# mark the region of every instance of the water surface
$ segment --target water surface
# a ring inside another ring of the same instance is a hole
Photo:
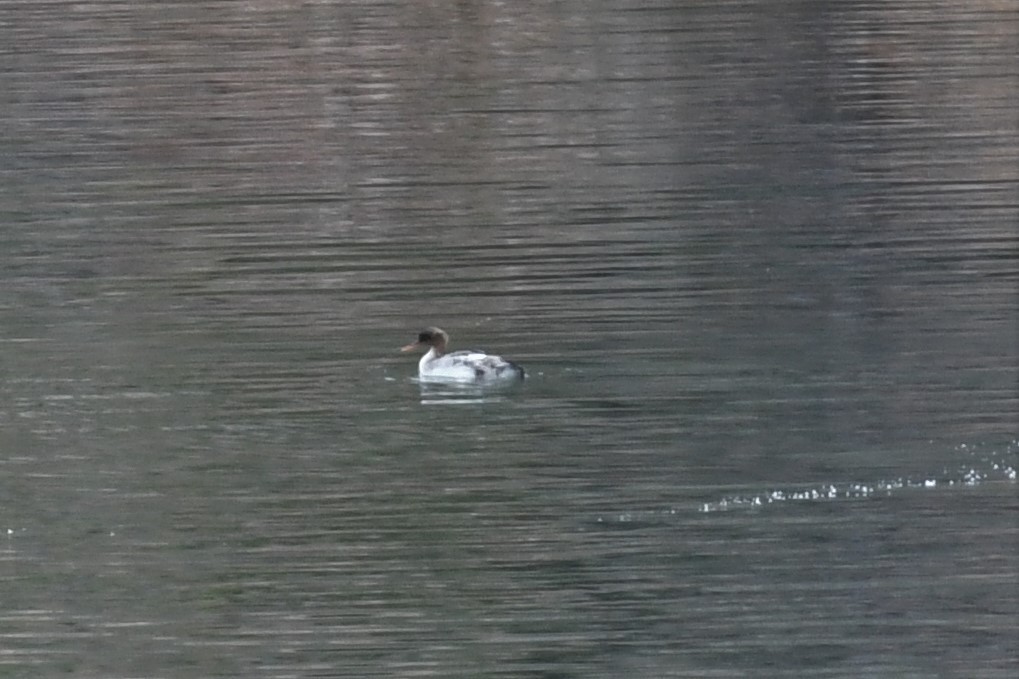
[[[1017,665],[1019,458],[1019,220],[1017,18],[1009,3],[828,4],[464,3],[20,3],[0,10],[4,46],[0,367],[0,675],[30,676],[839,677],[1013,677]],[[488,349],[524,364],[531,378],[512,391],[428,388],[414,382],[415,361],[397,350],[433,323],[448,330],[456,347]]]

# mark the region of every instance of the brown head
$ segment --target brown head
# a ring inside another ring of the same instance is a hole
[[[402,353],[418,349],[423,349],[434,348],[439,355],[444,353],[449,339],[448,335],[442,330],[436,327],[430,327],[421,331],[416,342],[407,345],[401,348]]]

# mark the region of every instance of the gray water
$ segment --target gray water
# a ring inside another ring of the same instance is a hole
[[[0,677],[1014,677],[1019,669],[1019,415],[1019,17],[1012,2],[790,3],[183,2],[5,3],[0,9],[2,144],[0,213]],[[421,387],[413,358],[397,351],[430,324],[444,326],[456,347],[495,351],[527,367],[527,383],[504,391]]]

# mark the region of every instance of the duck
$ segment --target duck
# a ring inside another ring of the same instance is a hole
[[[527,376],[522,367],[498,356],[472,350],[463,350],[447,353],[449,335],[438,327],[428,327],[420,332],[416,341],[401,348],[402,353],[427,348],[418,365],[418,381],[432,381],[480,384],[503,383],[522,380]]]

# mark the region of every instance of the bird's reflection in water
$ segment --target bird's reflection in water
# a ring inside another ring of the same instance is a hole
[[[511,388],[507,385],[483,385],[471,383],[425,381],[413,380],[418,383],[421,395],[421,404],[426,405],[466,405],[498,402],[507,400],[506,393]]]

